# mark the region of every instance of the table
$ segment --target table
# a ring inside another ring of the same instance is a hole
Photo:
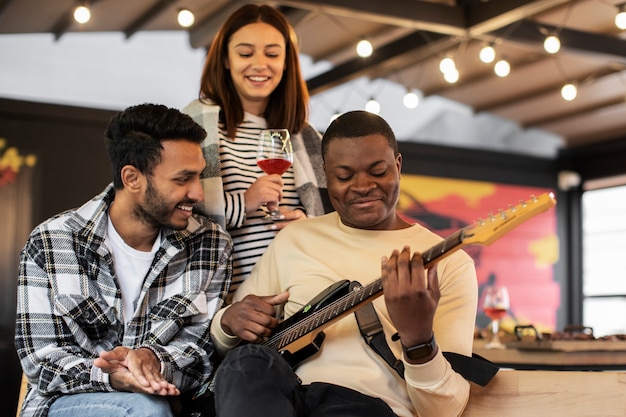
[[[618,370],[626,370],[626,350],[556,350],[544,349],[530,350],[507,347],[507,349],[485,349],[486,340],[475,339],[473,349],[475,353],[489,360],[502,368],[509,368],[521,370],[584,370],[595,371]]]

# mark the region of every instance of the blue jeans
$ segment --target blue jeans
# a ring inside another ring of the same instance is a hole
[[[319,382],[303,386],[286,361],[274,350],[260,345],[246,344],[232,350],[218,368],[215,385],[215,408],[219,417],[269,416],[292,417],[397,417],[382,399],[371,397],[350,389],[332,384]]]
[[[97,392],[95,393],[84,393],[64,395],[53,402],[47,417],[157,417],[174,417],[167,397],[156,396],[146,394],[126,392]]]

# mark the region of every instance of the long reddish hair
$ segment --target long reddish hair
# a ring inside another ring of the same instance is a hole
[[[269,127],[289,129],[293,134],[302,131],[307,119],[309,95],[308,89],[302,75],[299,61],[297,37],[294,30],[280,11],[268,5],[247,4],[235,11],[223,24],[212,43],[207,55],[201,79],[200,100],[209,100],[219,105],[222,111],[222,117],[228,137],[234,138],[236,129],[243,121],[244,113],[242,104],[225,64],[228,58],[228,43],[232,35],[242,27],[255,22],[264,22],[276,28],[284,37],[286,47],[285,70],[280,83],[270,95],[268,104],[263,115]]]

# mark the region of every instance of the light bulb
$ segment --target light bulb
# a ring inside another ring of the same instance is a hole
[[[549,35],[544,41],[544,47],[545,51],[551,54],[555,54],[556,53],[560,50],[561,44],[560,40],[557,36],[553,35]]]
[[[620,12],[616,14],[615,19],[615,23],[616,27],[622,30],[626,29],[626,11],[622,10],[620,10]]]
[[[190,10],[186,9],[180,9],[177,16],[177,19],[180,26],[186,28],[191,27],[195,21],[195,17],[194,15]]]
[[[459,79],[460,75],[457,69],[453,68],[452,70],[449,70],[444,73],[443,74],[445,81],[451,84],[452,84],[456,83]]]
[[[380,113],[381,107],[379,103],[373,98],[372,98],[366,103],[365,108],[365,110],[371,113],[378,114]]]
[[[570,83],[564,84],[561,90],[561,95],[563,99],[567,101],[571,101],[575,99],[577,95],[577,88],[574,84]]]
[[[75,8],[73,16],[76,22],[80,24],[82,24],[86,23],[90,20],[91,16],[91,13],[89,8],[85,6],[79,6]]]
[[[403,99],[403,105],[409,109],[413,109],[417,107],[419,103],[419,97],[414,93],[410,91],[408,91],[405,95]]]
[[[449,57],[444,57],[440,62],[439,67],[440,71],[444,74],[450,71],[456,70],[456,66],[454,61],[453,59]]]
[[[490,63],[494,61],[495,57],[495,50],[491,45],[487,45],[482,48],[479,54],[479,57],[482,62],[486,63]]]
[[[494,71],[497,76],[501,77],[505,77],[509,75],[510,73],[510,64],[504,59],[497,62],[494,67]]]
[[[361,57],[364,58],[371,56],[371,55],[373,51],[373,47],[371,43],[367,40],[363,40],[359,41],[356,47],[357,54]]]

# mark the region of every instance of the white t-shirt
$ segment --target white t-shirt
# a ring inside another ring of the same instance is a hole
[[[152,249],[148,252],[137,250],[126,244],[113,225],[109,217],[108,223],[107,237],[105,243],[112,254],[114,269],[122,295],[124,324],[128,324],[135,312],[145,278],[149,270],[157,250],[160,246],[161,234],[160,232],[154,242]]]

